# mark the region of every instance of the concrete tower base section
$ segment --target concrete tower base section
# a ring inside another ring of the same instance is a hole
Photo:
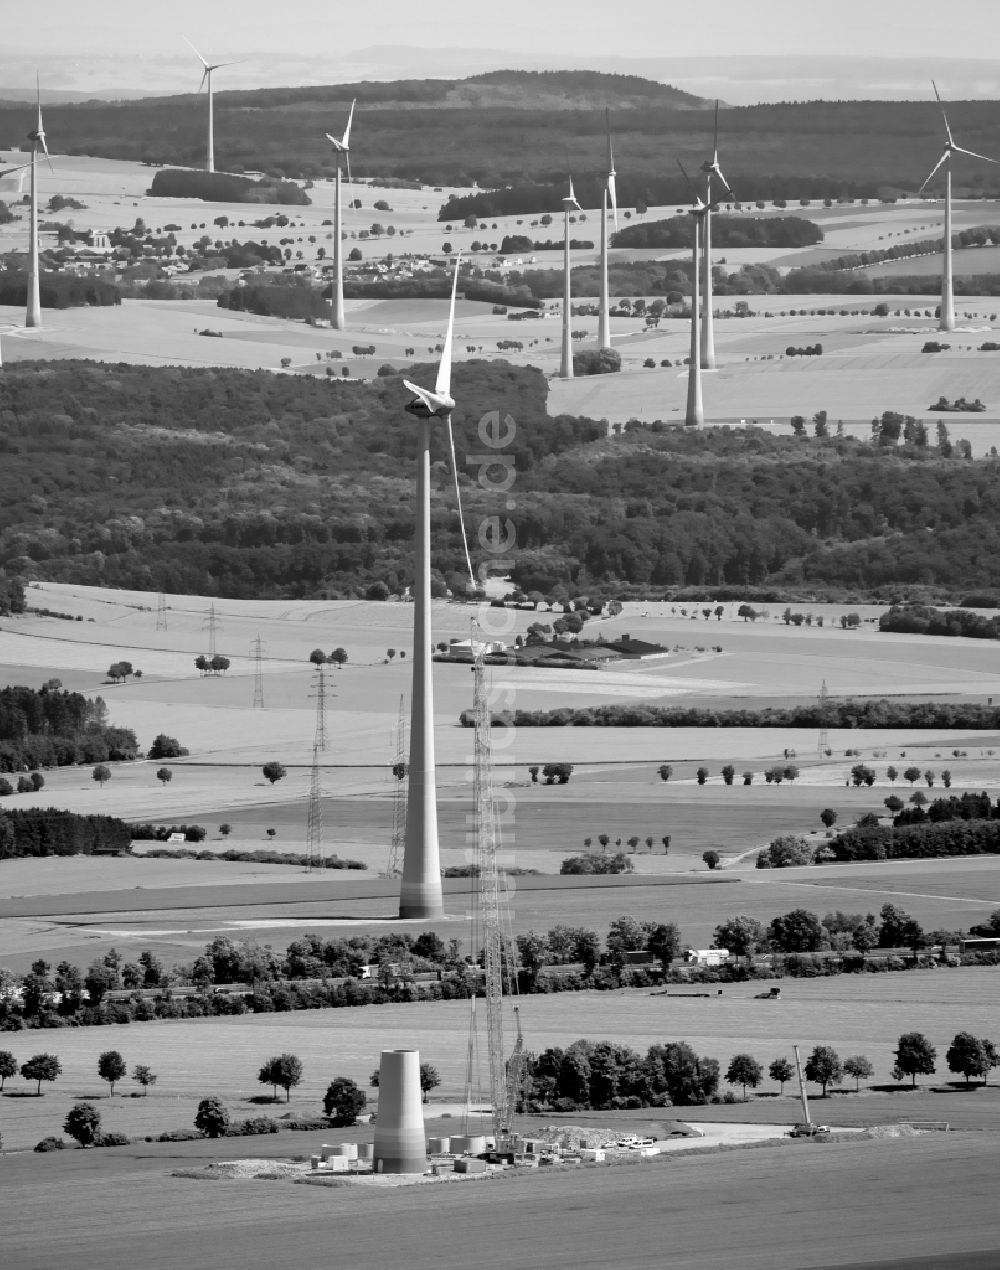
[[[418,1050],[392,1050],[381,1052],[378,1112],[375,1129],[373,1166],[375,1172],[398,1174],[422,1174],[427,1168],[426,1145],[420,1083],[420,1060]]]
[[[408,883],[404,877],[401,884],[399,914],[400,919],[436,919],[445,917],[441,885],[440,881]]]

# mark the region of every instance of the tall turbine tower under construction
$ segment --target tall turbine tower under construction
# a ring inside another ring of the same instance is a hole
[[[573,379],[572,337],[571,332],[571,264],[570,241],[570,212],[581,210],[574,191],[572,179],[570,177],[568,194],[562,201],[564,216],[564,281],[562,323],[562,345],[560,371],[560,377],[564,379]]]
[[[39,329],[42,325],[40,294],[40,271],[38,225],[39,188],[38,183],[38,160],[40,151],[49,162],[40,102],[40,89],[36,83],[37,121],[36,128],[27,135],[31,143],[29,217],[29,262],[25,327]]]
[[[689,210],[693,223],[692,279],[691,306],[691,332],[685,424],[689,426],[701,426],[704,422],[702,387],[699,310],[700,290],[699,276],[701,229],[708,209],[680,161],[677,163],[693,193],[693,204]]]
[[[607,171],[602,192],[600,244],[600,286],[598,348],[611,347],[610,324],[610,310],[608,264],[608,204],[610,200],[616,231],[618,227],[618,214],[616,194],[616,176],[612,148],[609,114],[606,110],[607,162]]]
[[[332,306],[331,322],[334,329],[343,330],[345,326],[343,282],[342,211],[342,165],[346,162],[348,173],[348,184],[350,181],[349,137],[356,100],[352,102],[347,123],[342,138],[337,138],[328,133],[326,135],[334,150],[336,170],[335,175],[334,258],[334,278],[331,302]]]
[[[994,164],[999,161],[958,146],[954,141],[943,103],[935,83],[931,83],[942,114],[947,140],[943,153],[919,189],[918,194],[922,194],[942,166],[945,171],[945,206],[941,305],[939,330],[950,331],[955,329],[952,266],[952,188],[951,177],[952,155],[961,154]]]
[[[719,102],[716,100],[712,159],[703,163],[701,169],[705,176],[705,200],[706,209],[703,220],[703,276],[704,309],[701,327],[701,363],[703,368],[714,369],[716,365],[714,338],[714,307],[712,261],[711,257],[713,208],[712,183],[714,176],[732,200],[732,191],[721,170],[718,157],[718,130]]]
[[[400,918],[434,918],[443,916],[436,797],[430,575],[430,429],[432,419],[448,421],[456,404],[451,394],[451,369],[456,295],[460,260],[456,258],[448,325],[434,391],[427,390],[405,380],[405,387],[415,395],[405,408],[418,419],[414,592],[414,642],[412,672],[409,784],[399,914]]]

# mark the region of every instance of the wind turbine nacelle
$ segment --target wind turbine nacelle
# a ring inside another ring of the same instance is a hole
[[[455,406],[454,400],[450,398],[441,398],[434,401],[426,400],[420,397],[415,397],[403,407],[408,412],[420,418],[445,418],[451,413]]]

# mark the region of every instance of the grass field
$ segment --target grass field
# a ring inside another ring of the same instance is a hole
[[[272,1094],[255,1080],[259,1068],[270,1055],[288,1051],[301,1057],[305,1073],[289,1107],[293,1114],[319,1115],[322,1093],[335,1075],[349,1075],[364,1088],[383,1048],[414,1047],[441,1072],[442,1084],[435,1097],[449,1102],[461,1098],[464,1087],[469,1011],[464,1001],[150,1023],[4,1035],[3,1047],[11,1050],[19,1063],[41,1050],[59,1055],[64,1075],[39,1098],[23,1095],[35,1087],[16,1077],[0,1099],[0,1131],[6,1148],[29,1146],[50,1132],[57,1133],[68,1109],[78,1098],[98,1098],[105,1128],[137,1136],[191,1124],[199,1098],[220,1093],[236,1118],[255,1113],[253,1099]],[[997,970],[977,968],[782,981],[779,1001],[753,1000],[760,983],[726,985],[721,993],[705,998],[664,995],[661,991],[630,990],[523,997],[520,1005],[527,1047],[536,1054],[550,1045],[565,1047],[580,1038],[613,1039],[643,1052],[654,1043],[685,1040],[700,1053],[719,1059],[723,1072],[734,1052],[751,1052],[765,1066],[798,1044],[805,1056],[816,1044],[831,1044],[842,1057],[864,1053],[875,1063],[875,1083],[888,1083],[897,1036],[906,1031],[923,1031],[939,1049],[937,1078],[921,1078],[924,1087],[949,1081],[943,1052],[960,1029],[991,1037],[996,1029]],[[126,1079],[113,1100],[96,1074],[97,1056],[111,1047],[121,1051],[131,1071],[136,1062],[149,1065],[160,1078],[147,1098],[123,1096],[138,1088]],[[824,1120],[840,1114],[840,1102],[851,1102],[852,1123],[863,1122],[867,1094],[857,1099],[837,1095],[821,1113]],[[898,1095],[906,1105],[894,1115],[939,1119],[918,1106],[926,1094]],[[785,1105],[778,1113],[757,1107],[759,1118],[795,1117],[795,1107]],[[991,1087],[980,1096],[1000,1115],[1000,1092]],[[767,1080],[760,1092],[778,1092]]]

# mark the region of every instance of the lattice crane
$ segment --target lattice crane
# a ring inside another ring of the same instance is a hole
[[[503,1007],[505,997],[512,998],[516,984],[516,951],[511,932],[505,881],[498,862],[498,848],[501,835],[496,813],[492,773],[491,723],[484,660],[486,645],[477,621],[471,622],[474,681],[474,795],[478,913],[483,942],[491,1102],[496,1150],[510,1147],[518,1092],[523,1077],[524,1051],[518,1010],[514,1007],[515,1042],[509,1060],[505,1054]]]

